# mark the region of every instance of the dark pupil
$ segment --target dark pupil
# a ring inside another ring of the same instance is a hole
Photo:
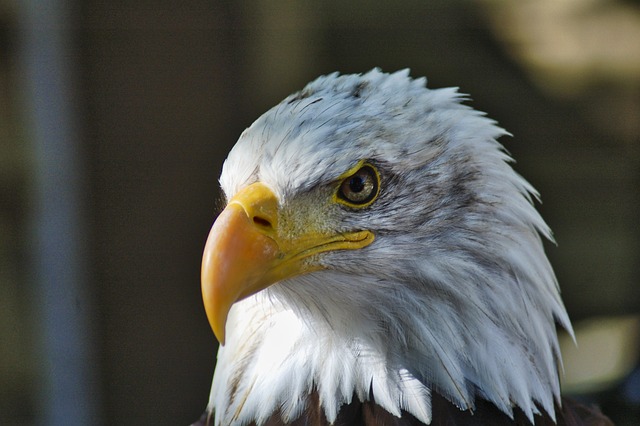
[[[363,178],[359,176],[354,176],[350,179],[349,186],[350,190],[355,193],[358,193],[362,191],[365,187],[365,183]]]
[[[377,196],[378,182],[375,170],[370,166],[365,166],[347,178],[341,183],[338,191],[337,196],[353,204],[362,205],[369,203]]]

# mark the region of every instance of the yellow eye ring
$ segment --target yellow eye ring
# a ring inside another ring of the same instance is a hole
[[[376,168],[372,165],[363,160],[340,177],[339,184],[334,195],[334,201],[352,208],[365,208],[372,204],[378,196],[380,189],[380,175]]]

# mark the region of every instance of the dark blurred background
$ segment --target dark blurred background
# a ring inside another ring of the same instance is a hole
[[[620,424],[640,424],[640,371],[638,367],[640,287],[640,5],[637,0],[440,1],[331,1],[319,2],[182,0],[0,0],[0,425],[188,425],[205,409],[215,360],[216,343],[205,316],[200,297],[199,272],[201,251],[219,202],[217,180],[223,160],[242,130],[265,110],[318,75],[333,72],[363,72],[377,66],[388,72],[409,67],[413,76],[427,76],[429,87],[456,86],[473,98],[471,105],[488,113],[515,136],[501,140],[518,161],[515,167],[541,191],[544,204],[538,206],[554,231],[559,245],[547,246],[578,334],[579,349],[565,345],[565,392],[599,403]]]

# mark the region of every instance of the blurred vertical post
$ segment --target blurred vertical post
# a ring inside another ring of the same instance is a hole
[[[72,42],[73,16],[69,1],[61,0],[29,0],[19,3],[22,65],[27,124],[34,154],[32,214],[34,299],[33,304],[41,339],[42,382],[37,400],[41,403],[38,423],[46,425],[95,425],[100,423],[96,360],[93,353],[93,342],[90,323],[93,311],[90,288],[87,278],[87,254],[85,245],[86,225],[83,215],[82,178],[84,171],[79,153],[80,138],[77,126],[73,85],[75,68]]]

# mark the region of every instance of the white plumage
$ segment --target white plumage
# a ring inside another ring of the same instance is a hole
[[[266,113],[243,133],[224,164],[220,183],[229,201],[242,189],[255,182],[264,182],[278,198],[280,231],[293,235],[307,225],[337,233],[367,228],[376,236],[374,242],[360,249],[328,251],[312,257],[324,269],[287,279],[234,304],[226,321],[226,345],[220,347],[208,410],[215,413],[215,425],[245,425],[253,421],[259,425],[279,410],[285,423],[297,418],[304,410],[310,392],[316,388],[325,417],[332,423],[343,404],[373,397],[378,405],[398,417],[404,410],[427,424],[431,421],[431,395],[438,391],[462,410],[473,409],[477,397],[489,400],[509,416],[516,405],[532,420],[541,409],[554,418],[554,401],[560,402],[558,371],[560,360],[555,321],[571,333],[571,325],[562,303],[554,273],[544,253],[540,235],[551,238],[549,229],[531,203],[537,192],[509,166],[510,159],[496,139],[507,133],[484,115],[460,103],[466,99],[454,89],[427,90],[425,79],[410,79],[407,70],[389,74],[374,70],[362,75],[330,75],[319,78]],[[357,211],[329,202],[334,182],[364,159],[380,169],[380,195],[370,207]]]

